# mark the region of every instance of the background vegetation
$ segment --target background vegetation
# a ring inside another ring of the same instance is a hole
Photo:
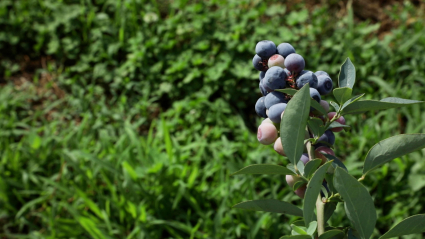
[[[354,94],[365,93],[368,99],[378,99],[391,96],[425,101],[425,32],[424,4],[416,1],[354,1],[352,5],[339,1],[316,1],[283,3],[279,1],[235,0],[188,1],[104,0],[1,0],[0,6],[0,232],[3,238],[277,238],[289,232],[294,217],[232,209],[232,205],[247,199],[272,198],[294,202],[298,200],[280,176],[270,177],[228,176],[234,171],[252,163],[273,163],[286,164],[287,160],[257,141],[255,135],[260,118],[255,115],[254,105],[259,96],[258,75],[251,64],[256,42],[268,38],[276,43],[289,42],[305,57],[307,69],[328,71],[336,84],[340,64],[349,56],[357,68],[357,85]],[[393,224],[410,215],[425,213],[425,162],[422,151],[400,158],[369,175],[365,180],[379,210],[376,236],[388,230]],[[394,134],[424,132],[425,105],[415,105],[405,108],[346,117],[347,121],[353,127],[352,131],[337,135],[335,151],[345,162],[350,172],[359,176],[364,154],[377,142]],[[335,226],[349,225],[341,209],[330,222]],[[418,235],[407,238],[422,238]]]

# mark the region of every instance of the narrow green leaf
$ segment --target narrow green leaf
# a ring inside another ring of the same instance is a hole
[[[297,165],[297,169],[298,169],[300,175],[304,175],[304,168],[305,166],[303,162],[302,161],[298,161]]]
[[[285,236],[279,238],[281,239],[311,239],[313,238],[309,235],[289,235]]]
[[[338,104],[335,102],[331,101],[329,102],[331,106],[335,109],[336,112],[339,111],[339,107],[340,108]]]
[[[351,128],[351,126],[345,125],[343,125],[339,123],[336,121],[335,121],[331,123],[327,129],[325,129],[325,131],[333,128],[339,128],[337,127],[347,128]]]
[[[380,166],[396,158],[401,156],[423,148],[425,147],[425,134],[401,134],[386,139],[381,141],[373,146],[369,151],[366,157],[364,164],[363,175]]]
[[[278,165],[266,164],[253,164],[255,165],[250,165],[246,167],[245,167],[238,171],[232,174],[231,175],[231,176],[241,174],[267,174],[272,175],[276,174],[285,175],[294,175],[295,173],[286,167]]]
[[[303,180],[301,180],[296,182],[295,182],[293,187],[293,191],[294,191],[303,186],[307,184],[307,181]]]
[[[325,131],[324,125],[322,120],[318,118],[310,118],[307,123],[309,129],[312,131],[313,135],[322,135]]]
[[[333,94],[336,100],[341,104],[342,104],[349,100],[351,96],[352,92],[352,89],[347,87],[342,87],[344,88],[336,88],[333,90]]]
[[[334,229],[332,230],[327,231],[320,236],[319,235],[319,239],[339,239],[339,238],[343,239],[344,237],[344,232],[340,230]]]
[[[353,88],[355,81],[356,75],[355,68],[350,59],[348,57],[345,62],[342,64],[340,72],[338,79],[339,87],[346,87]]]
[[[328,187],[332,193],[336,194],[337,192],[338,191],[334,188],[333,181],[333,174],[326,173],[328,174],[325,175],[325,179],[327,183]]]
[[[306,226],[311,222],[313,221],[314,215],[315,204],[318,196],[320,192],[322,183],[326,173],[328,169],[332,162],[328,162],[323,165],[317,170],[316,171],[307,185],[303,209],[304,210],[303,215],[304,220],[306,224],[305,223]]]
[[[343,104],[342,109],[344,109],[344,108],[352,103],[356,102],[357,101],[365,95],[364,92],[363,94],[357,95],[348,100]]]
[[[292,229],[293,230],[297,233],[301,235],[308,235],[308,233],[300,227],[295,225],[291,225]]]
[[[404,99],[392,97],[390,98],[386,98],[380,101],[374,100],[369,100],[357,101],[349,105],[342,110],[343,115],[344,114],[357,114],[372,110],[382,110],[401,107],[404,106],[414,104],[423,103],[423,101],[411,100]]]
[[[306,163],[304,170],[304,176],[308,178],[310,178],[316,170],[320,165],[322,161],[321,159],[315,159]]]
[[[301,226],[305,226],[304,220],[300,219],[301,220],[297,220],[290,224],[292,225]]]
[[[289,170],[293,172],[293,175],[297,174],[296,170],[295,169],[293,164],[289,163],[290,164],[286,164],[288,165],[286,166]]]
[[[302,217],[303,214],[301,209],[290,203],[285,202],[273,199],[263,199],[259,200],[254,200],[250,201],[242,202],[233,206],[235,208],[245,209],[247,210],[260,211],[276,213],[280,213],[293,215]]]
[[[311,99],[311,107],[312,107],[318,111],[323,115],[327,115],[327,114],[326,110],[316,101],[317,100]]]
[[[420,215],[415,215],[407,218],[402,221],[393,227],[387,232],[382,236],[378,239],[381,239],[397,237],[405,235],[413,234],[417,234],[425,232],[425,214],[418,214]]]
[[[289,95],[293,95],[298,92],[297,90],[289,88],[284,88],[286,89],[275,89],[275,91],[281,92]]]
[[[282,118],[280,125],[280,134],[283,147],[287,156],[292,164],[296,165],[300,158],[303,151],[304,145],[304,137],[305,129],[309,115],[310,107],[310,97],[309,84],[306,84],[296,93],[288,103]]]
[[[376,222],[377,218],[375,209],[373,201],[370,195],[365,187],[353,177],[344,170],[339,167],[335,168],[334,181],[334,186],[340,194],[344,200],[345,210],[348,217],[352,224],[359,234],[361,239],[369,239],[374,229]]]
[[[333,214],[337,206],[337,202],[327,202],[325,205],[325,210],[324,215],[325,215],[324,217],[325,223],[328,221]]]
[[[310,222],[310,223],[307,229],[307,234],[312,235],[315,233],[316,229],[318,224],[317,221],[314,221]]]

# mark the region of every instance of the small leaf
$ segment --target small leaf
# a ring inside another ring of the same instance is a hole
[[[295,225],[291,225],[292,229],[293,230],[297,233],[301,235],[308,235],[308,233],[300,227]]]
[[[342,110],[343,115],[344,114],[357,114],[372,110],[382,110],[401,107],[404,106],[414,104],[423,103],[423,101],[410,100],[392,97],[391,98],[387,98],[380,101],[373,100],[369,100],[357,101],[349,105]]]
[[[331,106],[335,109],[336,112],[338,112],[340,107],[339,106],[336,102],[331,101],[329,102]]]
[[[312,235],[315,233],[318,223],[315,221],[314,221],[310,222],[310,223],[307,230],[307,234]]]
[[[352,89],[347,87],[342,87],[344,88],[337,88],[333,90],[333,94],[336,100],[341,104],[342,104],[349,100],[351,96],[352,92]]]
[[[333,174],[326,173],[328,174],[325,175],[325,179],[327,183],[328,187],[333,194],[336,194],[337,192],[338,191],[334,188],[333,181]]]
[[[301,180],[296,182],[295,182],[293,187],[293,191],[294,191],[303,186],[307,184],[307,181],[303,180]]]
[[[299,170],[300,175],[304,175],[304,168],[305,166],[303,162],[302,161],[298,161],[297,166],[298,172]]]
[[[356,102],[358,100],[364,96],[365,95],[364,93],[353,97],[347,101],[343,104],[342,109],[344,109],[344,108],[352,103]]]
[[[336,121],[334,121],[334,123],[333,121],[325,131],[333,128],[339,128],[337,127],[347,128],[351,128],[351,126],[345,125],[343,125],[339,123]]]
[[[307,123],[309,129],[312,131],[313,135],[322,135],[325,131],[324,125],[322,120],[318,118],[310,118]]]
[[[323,165],[317,170],[316,171],[307,185],[307,188],[305,193],[305,197],[303,209],[304,211],[303,215],[306,226],[311,222],[313,221],[315,205],[318,196],[320,192],[322,183],[326,173],[328,169],[332,162],[328,162]]]
[[[297,90],[289,88],[285,88],[287,89],[277,89],[273,90],[276,91],[284,93],[289,95],[293,95],[298,92]]]
[[[304,170],[304,176],[308,178],[310,178],[316,170],[320,165],[322,161],[321,159],[315,159],[306,163]]]
[[[333,214],[337,206],[337,202],[327,202],[325,205],[324,219],[325,223],[328,221]]]
[[[356,75],[355,68],[350,59],[348,57],[345,62],[342,64],[340,72],[338,79],[339,87],[346,87],[353,88],[355,81]]]
[[[283,147],[288,158],[292,164],[296,165],[300,158],[304,148],[304,135],[307,122],[309,116],[310,104],[310,95],[309,84],[307,83],[296,93],[288,103],[282,118],[280,125],[280,134]]]
[[[286,166],[289,170],[293,172],[293,175],[297,174],[296,170],[295,169],[293,164],[289,163],[290,164],[286,164],[288,165]]]
[[[253,164],[255,165],[250,165],[246,167],[245,167],[238,171],[232,174],[231,175],[231,176],[241,174],[267,174],[272,175],[276,174],[285,175],[292,175],[296,174],[289,169],[283,166],[268,164]]]
[[[327,115],[327,114],[326,110],[316,101],[317,100],[311,99],[311,107],[312,107],[318,111],[323,115]]]
[[[285,202],[273,199],[262,199],[258,200],[254,200],[250,201],[242,202],[233,206],[235,208],[245,209],[247,210],[260,211],[276,213],[280,213],[298,216],[302,217],[303,214],[301,209],[290,203]]]
[[[407,218],[402,221],[393,227],[387,232],[382,236],[379,238],[381,239],[397,237],[405,235],[413,234],[417,234],[425,232],[425,214],[418,214],[420,215],[415,215]]]
[[[365,187],[353,177],[344,170],[339,167],[335,168],[334,181],[334,186],[340,194],[344,200],[345,210],[348,217],[352,224],[359,234],[361,239],[369,239],[374,229],[376,222],[377,218],[375,209],[373,201],[370,195]]]
[[[334,229],[332,230],[327,231],[320,236],[319,235],[319,239],[335,239],[339,238],[343,239],[344,237],[344,232],[340,230]]]
[[[313,238],[309,235],[289,235],[285,236],[279,238],[281,239],[311,239]]]
[[[292,223],[290,224],[292,225],[301,226],[305,226],[304,220],[300,219],[300,220],[295,221]]]
[[[396,158],[401,156],[423,148],[425,147],[425,134],[401,134],[386,139],[381,141],[373,146],[369,151],[366,157],[364,164],[363,175],[364,175],[382,165]]]

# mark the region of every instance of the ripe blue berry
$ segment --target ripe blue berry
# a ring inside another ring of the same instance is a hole
[[[266,90],[261,81],[259,83],[259,87],[261,92],[263,96],[266,96],[269,92]]]
[[[258,42],[255,48],[256,54],[260,56],[260,57],[264,59],[268,59],[277,52],[276,45],[271,41],[267,40],[263,40],[263,41]]]
[[[266,71],[260,71],[259,76],[259,80],[261,81],[264,77],[266,73]]]
[[[317,101],[319,104],[321,100],[321,98],[320,93],[315,89],[314,88],[310,88],[310,97]]]
[[[279,44],[277,48],[278,54],[279,54],[285,58],[289,55],[296,52],[295,51],[295,50],[293,46],[288,43],[283,43]]]
[[[286,99],[285,94],[280,92],[274,91],[266,95],[264,101],[265,107],[268,109],[272,106],[279,103],[285,103],[289,102]]]
[[[260,71],[267,71],[268,67],[267,64],[267,60],[263,60],[260,56],[256,55],[253,58],[252,62],[255,69],[259,70]]]
[[[317,77],[313,72],[309,71],[302,71],[300,75],[296,78],[296,84],[298,88],[302,88],[305,84],[309,83],[309,86],[312,88],[316,88],[318,85],[318,81]]]
[[[268,91],[272,91],[276,89],[282,89],[286,87],[287,74],[286,73],[282,68],[277,66],[273,66],[267,71],[263,80],[263,85]]]
[[[331,145],[334,145],[335,141],[335,137],[334,133],[330,130],[326,130],[324,134],[323,135],[319,137],[318,141],[322,141],[326,142]],[[327,145],[318,143],[320,144],[316,144],[315,147],[317,148],[321,146],[325,146],[328,147]]]
[[[264,96],[260,98],[259,98],[256,103],[255,106],[255,110],[258,116],[259,115],[260,117],[267,118],[266,112],[266,108],[264,102],[265,97]]]
[[[300,72],[304,69],[305,65],[305,63],[304,59],[301,55],[294,53],[290,54],[285,58],[285,67],[291,72],[296,72],[296,73]]]
[[[271,106],[268,111],[268,116],[271,121],[275,123],[280,123],[281,121],[281,116],[282,112],[286,109],[287,104],[285,103],[279,103]]]
[[[329,76],[329,74],[327,72],[323,71],[317,71],[314,73],[316,76],[325,75]]]
[[[328,76],[323,74],[318,76],[318,84],[317,89],[321,95],[325,95],[329,94],[332,90],[333,88],[333,84],[332,79]]]

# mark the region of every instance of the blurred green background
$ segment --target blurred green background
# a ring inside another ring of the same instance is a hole
[[[289,224],[296,217],[232,209],[232,205],[245,200],[272,198],[300,204],[301,200],[290,190],[282,176],[228,176],[233,172],[249,164],[260,163],[287,164],[287,160],[274,152],[271,146],[260,145],[256,138],[256,129],[261,119],[255,115],[254,104],[259,97],[258,76],[251,63],[256,43],[264,39],[291,43],[306,60],[306,68],[313,71],[322,70],[328,71],[336,84],[340,66],[348,56],[356,66],[358,79],[353,94],[366,93],[366,99],[379,99],[391,96],[425,101],[425,3],[421,1],[353,1],[351,6],[347,1],[301,1],[219,0],[201,1],[175,0],[0,0],[0,234],[2,238],[277,238],[290,232]],[[404,218],[414,214],[425,213],[425,169],[424,150],[397,159],[369,175],[364,181],[374,199],[378,215],[376,237]],[[425,105],[414,105],[404,108],[345,117],[353,130],[337,134],[335,152],[345,162],[351,174],[360,177],[364,154],[378,141],[396,134],[425,132]],[[341,205],[329,223],[334,226],[349,226]],[[423,238],[417,235],[403,238]]]

